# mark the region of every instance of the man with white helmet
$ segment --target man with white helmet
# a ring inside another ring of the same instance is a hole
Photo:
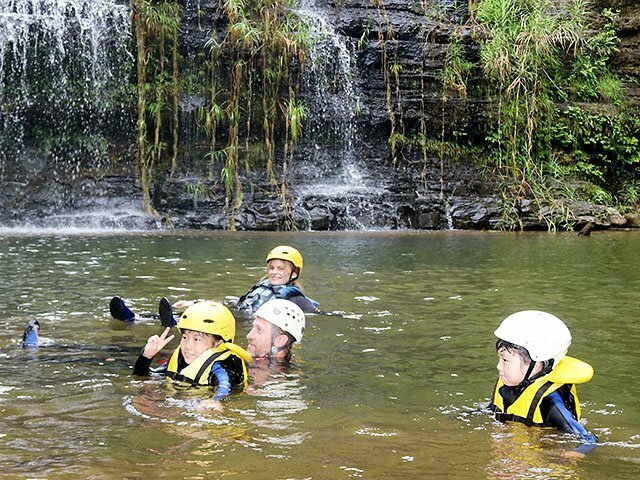
[[[247,350],[255,360],[265,359],[271,362],[281,364],[288,363],[291,357],[292,344],[301,342],[305,327],[305,314],[299,306],[289,300],[281,299],[274,299],[265,303],[256,311],[253,323],[253,327],[246,337],[248,342]]]
[[[498,339],[496,347],[499,358],[497,367],[499,375],[490,406],[499,421],[516,421],[531,426],[555,427],[563,431],[580,436],[588,444],[594,444],[598,439],[586,430],[580,422],[580,406],[575,384],[589,382],[593,375],[593,369],[589,364],[566,355],[571,339],[570,331],[560,319],[546,312],[530,310],[515,313],[505,318],[495,332]]]

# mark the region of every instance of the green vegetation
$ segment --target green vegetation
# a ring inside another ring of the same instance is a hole
[[[390,127],[389,140],[391,161],[395,166],[408,149],[419,146],[423,162],[422,175],[425,185],[427,168],[434,156],[440,162],[441,198],[444,194],[445,159],[474,158],[497,183],[504,201],[503,228],[523,228],[521,205],[532,202],[549,229],[570,228],[575,218],[569,206],[573,200],[582,199],[620,208],[637,203],[640,190],[639,164],[640,120],[623,102],[622,80],[610,70],[611,59],[618,51],[619,40],[615,27],[616,13],[608,9],[597,14],[585,0],[573,0],[560,4],[546,0],[480,0],[468,3],[468,20],[462,26],[451,23],[450,44],[444,55],[441,77],[440,112],[426,112],[425,70],[406,74],[420,74],[419,123],[410,130],[404,126],[399,84],[403,69],[393,47],[397,43],[382,0],[374,2],[378,14],[378,34]],[[467,116],[458,114],[456,103],[466,103],[470,88],[475,100],[487,99],[490,118],[484,143],[472,145],[467,138]],[[422,5],[426,18],[444,23],[450,14],[461,15],[460,3],[452,10],[424,1]],[[427,125],[427,117],[437,122],[439,128]],[[430,43],[429,31],[424,34],[425,47]],[[472,31],[472,36],[463,39],[463,30]]]
[[[383,0],[373,0],[372,19],[364,26],[358,47],[377,34],[389,124],[388,143],[391,163],[398,167],[408,154],[421,157],[423,181],[432,158],[439,160],[441,192],[444,196],[445,160],[473,156],[499,184],[504,201],[503,228],[523,228],[520,205],[533,202],[550,229],[570,227],[574,217],[568,205],[578,197],[611,206],[636,204],[640,195],[639,156],[640,120],[623,102],[622,81],[608,67],[620,43],[615,30],[616,13],[606,9],[598,15],[585,0],[571,0],[562,7],[549,0],[479,0],[469,3],[468,23],[452,26],[449,47],[442,54],[441,91],[432,92],[425,84],[426,66],[419,72],[410,72],[398,54],[398,43]],[[178,97],[185,93],[204,99],[198,111],[199,136],[206,135],[208,177],[187,188],[194,198],[214,198],[217,191],[224,191],[228,228],[233,229],[247,186],[241,183],[241,171],[263,170],[269,176],[271,192],[281,198],[283,229],[294,228],[286,177],[302,132],[306,111],[298,96],[309,38],[307,28],[292,10],[294,0],[228,0],[219,3],[212,19],[201,13],[198,23],[211,26],[210,38],[204,51],[188,62],[180,56],[180,6],[176,0],[131,0],[137,52],[138,134],[138,163],[146,208],[153,215],[150,190],[157,176],[175,172],[180,156]],[[467,120],[452,104],[465,104],[468,95],[487,101],[489,120],[484,143],[469,141]],[[420,117],[412,126],[405,125],[401,81],[406,74],[419,92]],[[422,7],[428,17],[446,18],[448,11],[433,9],[425,0]],[[429,96],[440,104],[427,113]],[[460,15],[461,5],[456,2],[456,15]]]
[[[207,134],[209,146],[207,160],[211,166],[222,163],[218,181],[224,186],[227,223],[230,229],[235,229],[235,217],[242,203],[243,191],[239,173],[242,164],[248,173],[256,166],[267,170],[272,188],[283,201],[283,229],[294,228],[290,211],[286,172],[301,133],[305,110],[297,97],[300,84],[299,74],[305,59],[305,47],[309,40],[304,26],[291,10],[291,0],[227,0],[218,4],[214,19],[199,18],[200,24],[213,24],[205,55],[200,55],[188,69],[188,75],[179,76],[179,67],[184,61],[179,55],[180,6],[177,1],[132,0],[133,21],[136,34],[138,74],[138,161],[145,205],[150,213],[154,213],[149,192],[154,175],[161,175],[170,164],[172,174],[177,166],[179,154],[178,123],[178,97],[182,88],[207,100],[199,110],[199,129]],[[276,165],[276,151],[285,151],[281,165]],[[189,191],[200,192],[196,184]]]
[[[400,91],[400,77],[403,67],[398,58],[397,51],[397,41],[383,0],[371,0],[376,9],[377,32],[381,53],[381,61],[385,87],[386,108],[389,116],[390,125],[389,144],[393,165],[396,166],[407,140],[404,127],[402,105],[402,99]]]
[[[561,5],[547,0],[479,0],[469,3],[469,18],[465,25],[452,25],[449,47],[445,53],[441,78],[442,84],[439,137],[426,124],[424,80],[421,85],[419,132],[409,137],[417,139],[422,148],[425,173],[428,157],[435,149],[440,162],[440,180],[443,187],[444,160],[473,156],[498,183],[504,202],[503,228],[523,228],[521,206],[532,201],[549,229],[570,228],[574,219],[569,204],[579,198],[624,209],[625,205],[637,205],[640,189],[639,163],[640,118],[623,103],[622,80],[610,70],[610,60],[618,51],[619,40],[615,28],[616,13],[608,9],[596,14],[585,0],[572,0]],[[466,118],[457,118],[451,100],[466,102],[470,87],[475,98],[489,100],[491,118],[481,155],[466,139]],[[398,155],[394,147],[408,145],[398,141],[395,115],[402,111],[389,107],[391,131],[389,139],[394,164]],[[443,20],[448,13],[425,2],[423,6],[426,17]],[[462,29],[472,30],[473,36],[462,41]]]
[[[640,129],[637,117],[626,113],[621,101],[621,81],[608,69],[609,61],[619,48],[614,26],[615,14],[607,9],[603,13],[606,22],[603,28],[593,33],[587,21],[590,14],[587,3],[580,0],[570,2],[565,11],[559,11],[548,1],[480,0],[475,11],[481,42],[480,62],[488,85],[489,98],[498,106],[494,116],[496,124],[488,139],[491,146],[487,163],[502,180],[506,204],[517,202],[526,197],[538,204],[540,214],[551,229],[570,225],[572,215],[566,204],[577,193],[567,186],[570,177],[577,177],[592,182],[600,192],[609,187],[626,191],[625,182],[633,180],[635,167],[640,160],[637,148]],[[506,208],[505,227],[522,226],[519,218]],[[613,196],[599,195],[591,200],[612,204]]]
[[[179,94],[178,75],[178,37],[181,11],[179,3],[172,1],[131,0],[132,15],[137,51],[137,161],[143,194],[143,204],[149,214],[158,216],[151,202],[150,187],[157,172],[165,168],[169,161],[174,169],[177,163],[178,149],[178,98]],[[171,145],[170,160],[168,145]],[[167,118],[169,126],[164,125]]]

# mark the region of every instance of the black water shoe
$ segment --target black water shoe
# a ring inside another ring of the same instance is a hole
[[[177,322],[174,317],[171,302],[164,296],[159,303],[159,313],[161,324],[165,327],[172,327],[177,325]]]
[[[123,321],[130,322],[135,319],[135,314],[128,308],[124,302],[119,296],[116,296],[111,299],[109,306],[111,316],[115,319]]]

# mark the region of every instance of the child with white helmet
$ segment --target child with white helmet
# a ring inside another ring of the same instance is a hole
[[[575,384],[587,383],[593,377],[593,368],[585,362],[565,355],[572,341],[570,331],[560,319],[551,314],[540,311],[530,310],[515,313],[505,318],[495,332],[498,339],[496,346],[499,359],[497,366],[499,377],[494,390],[490,406],[499,421],[516,421],[531,426],[555,427],[563,431],[580,436],[587,445],[594,445],[598,438],[587,431],[579,421],[581,412]]]
[[[275,298],[287,299],[295,303],[305,312],[314,312],[318,310],[319,304],[305,295],[300,287],[296,282],[301,274],[303,266],[303,257],[297,249],[289,246],[277,246],[270,251],[266,257],[267,271],[265,276],[244,295],[239,300],[234,308],[253,313],[266,302]]]
[[[180,333],[180,344],[174,351],[169,360],[154,372],[164,374],[175,381],[191,386],[209,386],[217,389],[214,400],[220,400],[229,395],[234,387],[246,388],[248,380],[246,364],[253,360],[248,352],[233,343],[235,335],[235,320],[228,308],[218,302],[200,302],[186,309],[179,319],[177,326]],[[170,327],[167,327],[161,335],[155,335],[149,338],[134,367],[134,374],[148,376],[151,370],[150,365],[153,358],[173,339],[175,335],[169,335]]]
[[[255,360],[264,359],[275,363],[286,364],[290,361],[292,345],[301,341],[305,327],[305,314],[299,306],[289,300],[281,299],[275,299],[265,303],[256,311],[252,329],[246,336],[248,343],[247,350]]]

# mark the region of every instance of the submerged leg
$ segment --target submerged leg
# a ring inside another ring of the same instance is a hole
[[[34,319],[31,319],[26,326],[23,333],[22,348],[33,348],[38,347],[38,336],[40,325],[38,321]]]
[[[135,314],[128,308],[124,302],[119,296],[114,296],[111,300],[109,305],[110,313],[112,317],[118,320],[125,321],[129,322],[135,320]]]
[[[177,322],[174,317],[171,302],[164,296],[159,303],[159,313],[161,324],[165,327],[172,327],[177,325]]]

